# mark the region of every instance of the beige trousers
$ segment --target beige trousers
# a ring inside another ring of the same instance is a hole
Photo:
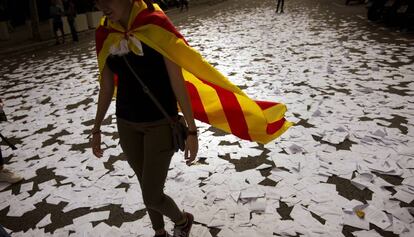
[[[144,203],[152,223],[154,230],[159,230],[164,228],[164,215],[171,219],[175,224],[183,219],[182,213],[173,200],[163,192],[164,187],[171,159],[174,154],[171,129],[167,119],[146,123],[135,123],[117,117],[117,123],[120,140],[120,144],[127,157],[128,163],[135,172],[141,187]]]

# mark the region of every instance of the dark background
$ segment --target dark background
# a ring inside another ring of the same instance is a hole
[[[26,19],[30,19],[30,13],[29,0],[0,0],[0,21],[10,20],[11,25],[14,26],[24,25],[26,20]],[[40,22],[49,19],[49,14],[50,0],[36,0]],[[74,0],[75,5],[76,7],[77,13],[84,13],[93,9],[94,9],[94,0]]]

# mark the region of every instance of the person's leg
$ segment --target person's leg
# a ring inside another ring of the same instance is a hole
[[[73,41],[77,42],[78,41],[78,37],[77,32],[75,26],[75,20],[73,19],[68,19],[68,21],[70,28],[71,33]]]
[[[174,153],[171,129],[169,124],[149,128],[144,137],[144,160],[142,178],[143,190],[143,197],[145,205],[161,213],[171,219],[175,223],[182,223],[185,217],[176,204],[168,195],[164,194],[164,186],[166,179],[171,159]]]
[[[285,12],[284,11],[284,0],[281,0],[281,13]]]
[[[135,173],[142,189],[142,180],[143,158],[144,154],[143,147],[143,131],[139,131],[139,128],[119,118],[117,121],[119,137],[120,137],[120,144],[123,150],[127,157],[127,161]],[[164,222],[162,214],[154,210],[147,207],[147,211],[153,226],[154,231],[158,234],[165,233],[164,226]]]
[[[7,24],[9,33],[14,32],[14,28],[9,20],[8,22],[7,20]]]
[[[281,0],[278,0],[277,5],[276,12],[278,12],[279,11],[280,3]]]
[[[58,36],[58,32],[59,28],[57,24],[55,23],[53,23],[53,30],[55,37],[56,41],[55,43],[56,45],[60,44]]]
[[[59,25],[59,29],[61,32],[62,39],[62,43],[65,43],[65,35],[63,26],[63,22],[60,22]]]

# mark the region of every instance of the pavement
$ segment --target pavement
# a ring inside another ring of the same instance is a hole
[[[360,5],[345,6],[341,1],[286,1],[286,14],[274,14],[273,1],[254,2],[230,0],[170,16],[191,44],[232,81],[254,97],[285,103],[289,109],[287,117],[298,124],[275,142],[263,145],[240,140],[200,122],[200,161],[196,166],[186,167],[179,152],[174,156],[165,190],[184,208],[196,214],[196,223],[193,236],[403,236],[412,236],[414,229],[411,211],[414,206],[412,189],[413,131],[412,111],[414,42],[411,36],[366,21],[364,7]],[[106,157],[99,160],[91,156],[86,136],[93,122],[97,96],[97,71],[92,32],[86,32],[79,43],[44,47],[24,52],[16,50],[14,56],[0,58],[0,93],[6,100],[6,110],[12,122],[2,126],[2,133],[20,148],[15,152],[3,147],[9,167],[25,177],[22,183],[14,185],[0,184],[0,223],[15,236],[151,236],[151,229],[134,175],[117,143],[115,116],[108,116],[103,127]],[[364,211],[367,217],[360,219],[354,213],[355,206]],[[115,112],[113,105],[108,113]]]

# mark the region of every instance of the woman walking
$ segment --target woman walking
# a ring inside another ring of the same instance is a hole
[[[102,157],[100,128],[115,91],[116,93],[116,115],[121,147],[126,155],[129,163],[137,175],[141,188],[144,201],[155,232],[156,236],[169,236],[165,230],[163,216],[170,218],[175,224],[173,237],[188,237],[190,232],[194,217],[189,213],[181,212],[173,200],[163,192],[164,185],[172,155],[177,147],[177,139],[172,139],[172,134],[177,135],[176,130],[171,127],[171,119],[177,119],[177,102],[183,114],[189,130],[186,140],[184,156],[188,165],[194,160],[198,151],[198,140],[194,117],[223,131],[234,134],[240,138],[265,144],[275,139],[285,132],[292,124],[283,117],[287,107],[281,103],[252,100],[239,88],[233,84],[202,57],[200,53],[191,47],[159,7],[150,0],[97,0],[97,5],[105,15],[96,31],[96,46],[100,78],[100,89],[95,124],[92,130],[92,149],[95,156]]]
[[[170,162],[175,150],[173,145],[172,132],[169,121],[144,91],[134,75],[135,72],[173,120],[178,116],[177,101],[189,128],[188,136],[186,140],[185,157],[188,165],[195,159],[198,149],[197,131],[189,98],[180,68],[173,62],[156,51],[145,43],[138,40],[132,35],[134,24],[139,24],[136,14],[144,9],[146,14],[154,14],[154,6],[150,0],[97,0],[97,6],[105,14],[102,30],[125,32],[120,35],[119,42],[115,42],[107,47],[111,52],[105,58],[102,64],[97,112],[93,129],[91,145],[95,156],[102,157],[103,153],[101,146],[101,133],[100,128],[116,88],[116,109],[117,123],[121,146],[127,157],[128,162],[135,172],[141,187],[144,203],[147,209],[156,236],[170,236],[164,228],[164,215],[175,223],[174,232],[174,237],[188,237],[191,229],[194,218],[192,214],[181,211],[172,198],[165,194],[163,190]],[[97,38],[97,49],[104,46]],[[109,36],[103,44],[111,41]],[[114,83],[114,74],[118,79]]]

